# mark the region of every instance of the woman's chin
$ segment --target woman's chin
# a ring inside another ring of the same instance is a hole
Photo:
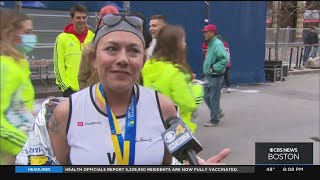
[[[118,92],[125,91],[126,91],[132,88],[133,85],[134,84],[128,81],[124,82],[126,81],[114,81],[113,80],[112,85],[109,86],[109,87]]]

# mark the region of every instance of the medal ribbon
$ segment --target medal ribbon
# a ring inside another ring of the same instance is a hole
[[[96,93],[99,100],[105,105],[106,105],[107,114],[110,126],[111,132],[112,141],[118,165],[134,165],[135,150],[136,128],[136,98],[135,91],[133,91],[129,107],[128,108],[126,115],[125,133],[125,137],[124,139],[122,135],[120,126],[116,117],[112,112],[106,100],[106,96],[105,94],[101,83],[98,84],[100,85],[96,85]]]

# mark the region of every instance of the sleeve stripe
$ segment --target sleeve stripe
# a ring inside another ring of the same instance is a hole
[[[55,70],[56,77],[59,83],[59,86],[64,90],[65,90],[69,87],[65,86],[67,85],[63,83],[59,70],[58,61],[58,49],[57,47],[59,38],[58,36],[57,41],[55,45],[55,51],[56,49],[54,56],[55,57],[54,60],[54,64],[56,71]]]
[[[21,136],[21,135],[18,134],[13,131],[4,130],[6,129],[2,127],[1,128],[1,138],[5,139],[17,145],[22,147],[25,144],[26,138]]]

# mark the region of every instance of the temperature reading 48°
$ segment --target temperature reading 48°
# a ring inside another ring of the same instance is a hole
[[[275,168],[273,167],[268,167],[267,166],[266,171],[271,172],[275,170]]]

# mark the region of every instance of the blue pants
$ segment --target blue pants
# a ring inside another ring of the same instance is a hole
[[[210,110],[210,122],[214,124],[218,124],[220,120],[219,118],[220,114],[222,111],[220,107],[221,87],[224,80],[224,74],[220,74],[222,75],[210,76],[206,75],[206,81],[207,81],[204,85],[204,99],[206,103]]]
[[[309,55],[311,51],[311,46],[305,46],[303,59],[303,63],[305,63],[309,57]]]
[[[310,56],[311,58],[315,58],[317,53],[318,49],[319,46],[315,45],[317,46],[312,46],[312,52],[311,50]]]

